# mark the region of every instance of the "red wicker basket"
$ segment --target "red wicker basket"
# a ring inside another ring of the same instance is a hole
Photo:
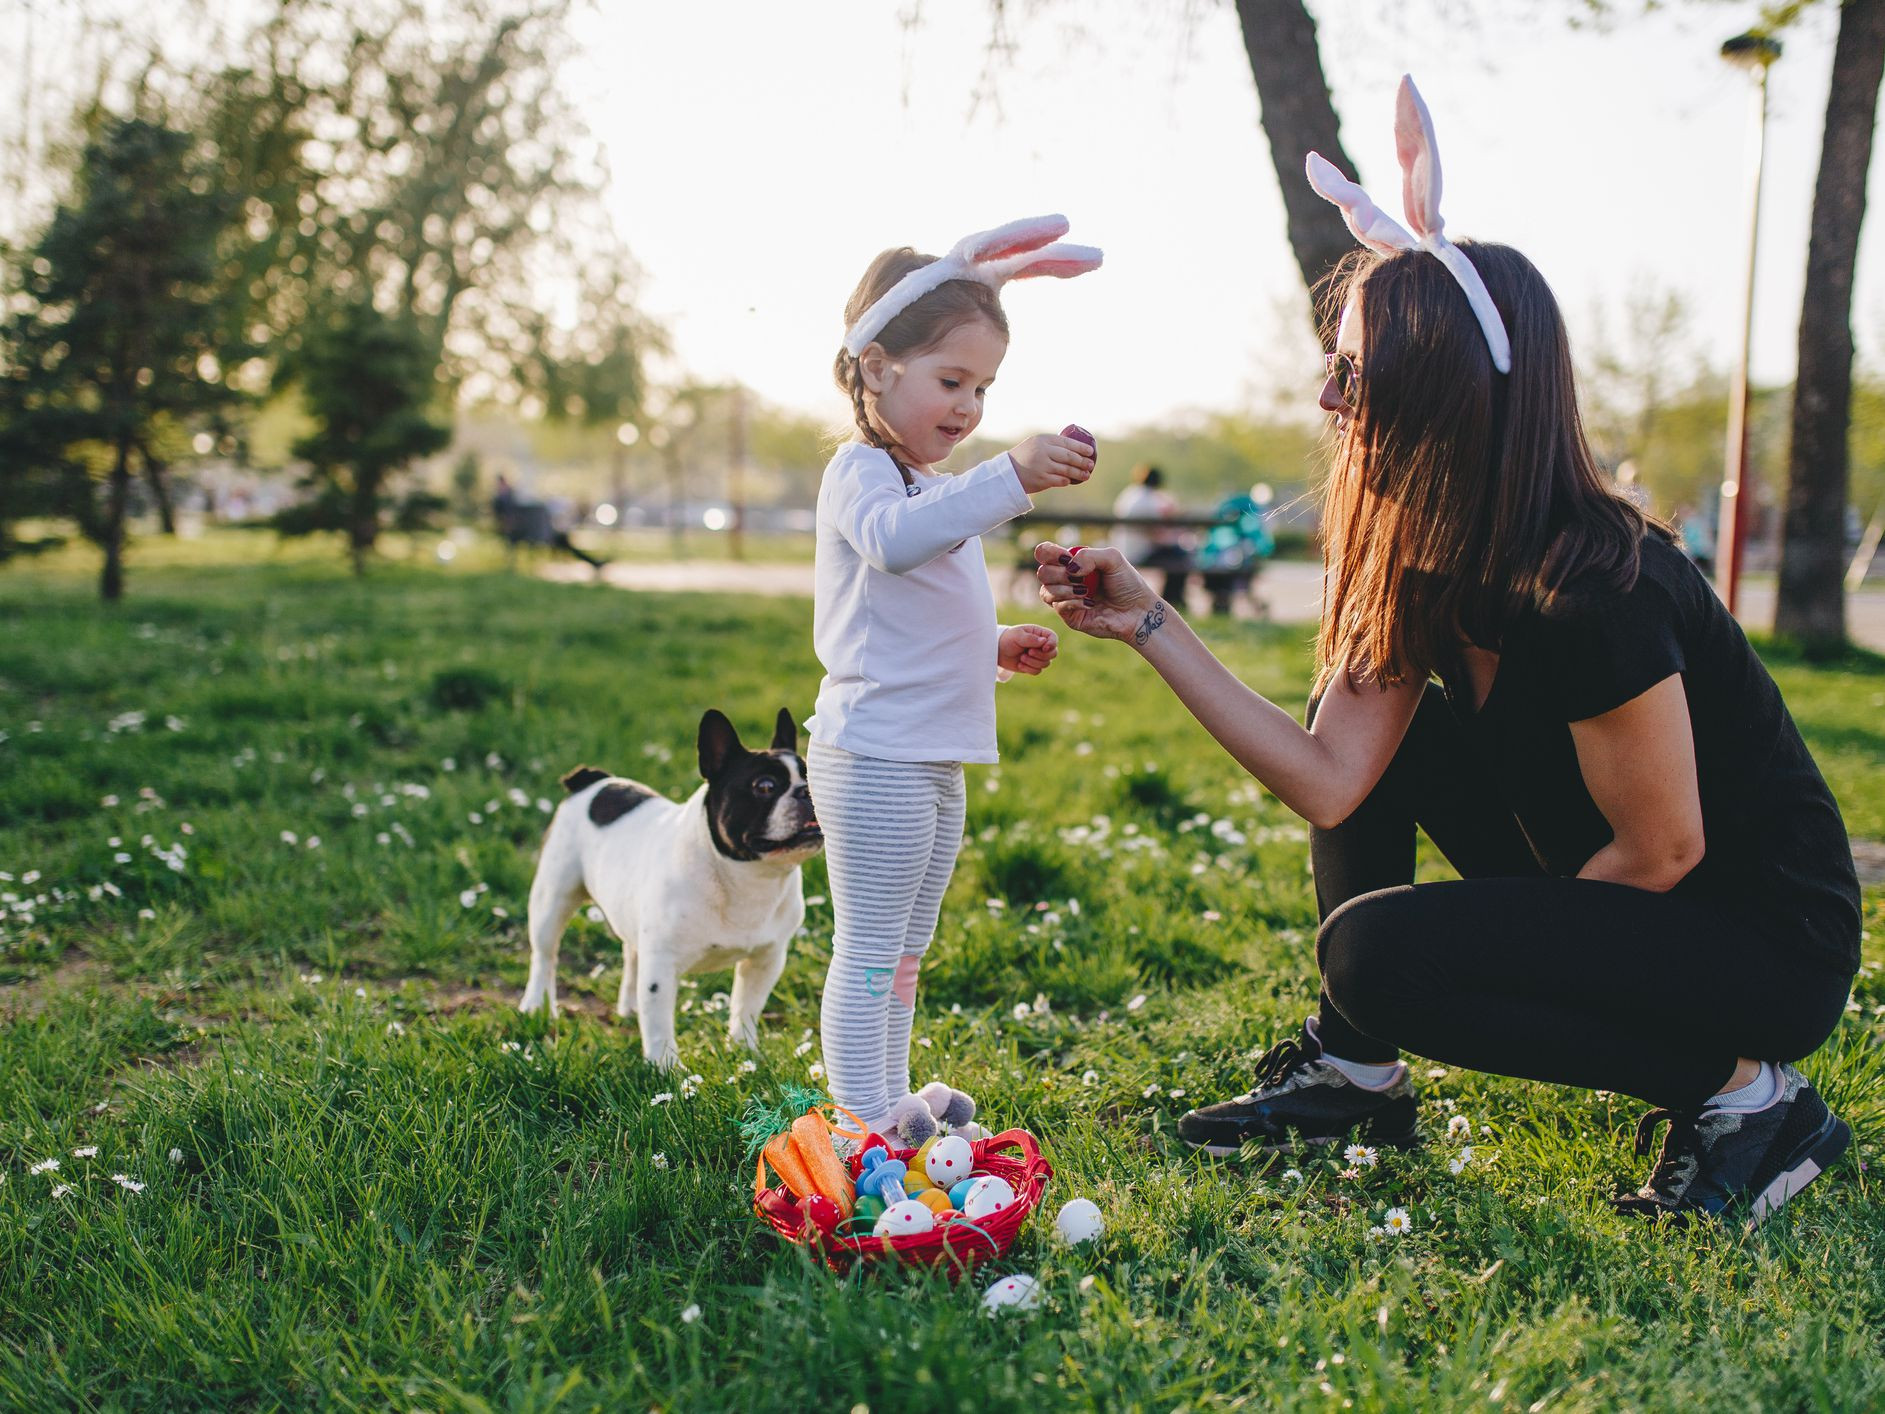
[[[1007,1252],[1030,1214],[1040,1205],[1053,1168],[1041,1155],[1036,1137],[1024,1130],[1013,1129],[972,1143],[973,1175],[992,1174],[1008,1180],[1018,1200],[985,1220],[950,1219],[931,1231],[893,1238],[861,1233],[824,1232],[809,1221],[796,1198],[782,1185],[755,1194],[755,1211],[785,1240],[817,1252],[835,1272],[844,1272],[857,1263],[888,1262],[940,1266],[953,1277],[972,1270],[978,1263]],[[888,1149],[889,1157],[911,1162],[916,1150]],[[861,1154],[850,1159],[848,1166],[854,1179],[860,1166]]]

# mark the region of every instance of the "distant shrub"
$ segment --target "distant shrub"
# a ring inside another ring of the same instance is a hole
[[[429,697],[434,706],[443,711],[473,711],[508,695],[509,686],[494,674],[479,668],[454,667],[440,670],[434,674],[429,691]]]

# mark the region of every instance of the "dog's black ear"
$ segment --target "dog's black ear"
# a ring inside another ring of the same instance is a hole
[[[728,718],[716,709],[709,709],[702,716],[698,737],[699,770],[703,779],[713,780],[736,754],[744,750],[736,730]]]
[[[781,708],[778,714],[774,736],[771,749],[797,752],[798,729],[789,709]]]

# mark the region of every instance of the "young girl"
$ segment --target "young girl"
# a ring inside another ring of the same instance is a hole
[[[1040,674],[1057,652],[1056,634],[1042,626],[999,627],[978,537],[1030,509],[1032,494],[1086,481],[1095,465],[1092,446],[1063,436],[1037,436],[957,476],[932,470],[975,430],[1010,336],[997,291],[1006,278],[1077,275],[1101,263],[1098,250],[1048,243],[1068,229],[1064,218],[1049,216],[969,237],[940,259],[896,248],[875,258],[846,306],[847,335],[833,370],[853,409],[857,439],[842,445],[825,471],[817,508],[814,647],[826,671],[809,725],[809,782],[824,835],[836,926],[821,1015],[824,1066],[832,1097],[876,1130],[915,1146],[935,1132],[938,1120],[966,1124],[975,1112],[969,1097],[938,1083],[911,1095],[908,1055],[918,968],[932,937],[962,836],[965,812],[963,762],[996,762],[994,685],[1014,673]]]
[[[1772,679],[1693,563],[1599,473],[1581,432],[1563,320],[1543,277],[1514,249],[1480,242],[1456,247],[1441,234],[1439,163],[1425,106],[1404,80],[1396,129],[1412,236],[1313,154],[1310,177],[1367,246],[1334,287],[1344,309],[1320,400],[1339,430],[1323,519],[1327,583],[1309,728],[1237,682],[1116,552],[1038,547],[1043,594],[1076,630],[1132,641],[1227,752],[1308,821],[1321,922],[1316,953],[1322,988],[1316,1015],[1261,1060],[1248,1092],[1183,1116],[1178,1135],[1213,1154],[1361,1137],[1394,1146],[1417,1142],[1416,1105],[1401,1047],[1460,1067],[1637,1095],[1654,1105],[1637,1129],[1640,1154],[1663,1122],[1671,1127],[1647,1183],[1616,1200],[1619,1210],[1658,1218],[1763,1220],[1841,1156],[1850,1132],[1791,1063],[1815,1051],[1837,1025],[1859,957],[1860,896],[1841,816]],[[1462,877],[1414,884],[1415,826],[1425,831]]]

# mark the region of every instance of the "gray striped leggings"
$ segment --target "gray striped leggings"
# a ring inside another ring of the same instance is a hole
[[[808,778],[825,841],[825,855],[834,910],[833,951],[822,1000],[821,1036],[827,1083],[834,1100],[871,1124],[885,1119],[895,1103],[910,1093],[909,1051],[919,962],[933,939],[941,904],[962,840],[966,803],[963,767],[955,762],[901,762],[861,756],[813,740],[808,754]]]

